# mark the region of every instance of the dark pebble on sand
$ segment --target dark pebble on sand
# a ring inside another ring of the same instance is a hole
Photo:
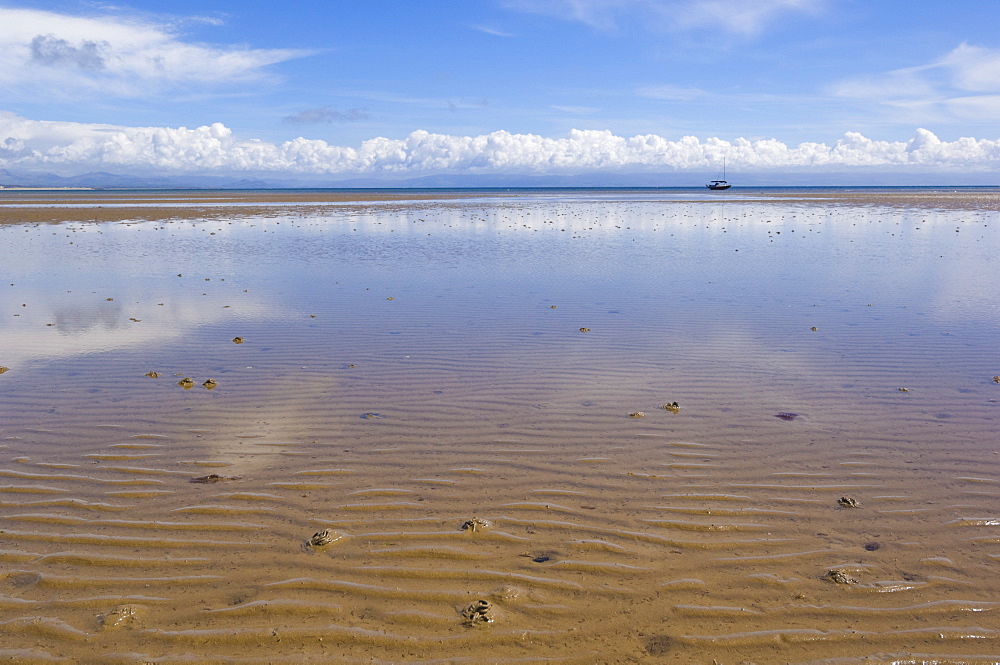
[[[670,650],[673,644],[673,638],[666,635],[655,635],[647,638],[645,642],[645,649],[649,655],[660,656],[667,654]]]
[[[233,481],[242,479],[242,476],[234,476],[230,477],[217,474],[211,474],[193,478],[188,482],[202,484],[207,484],[225,481]]]

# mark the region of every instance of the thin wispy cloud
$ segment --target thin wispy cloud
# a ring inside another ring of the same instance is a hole
[[[1000,49],[985,48],[962,43],[938,62],[938,66],[946,69],[950,75],[951,84],[957,89],[972,92],[983,92],[987,93],[1000,92]]]
[[[1000,95],[980,95],[972,97],[955,97],[947,100],[945,107],[950,114],[958,118],[979,120],[994,123],[1000,115]]]
[[[304,125],[340,122],[354,122],[367,119],[370,115],[362,108],[352,108],[342,111],[330,107],[324,106],[304,110],[284,118],[285,123]]]
[[[673,3],[677,7],[666,12],[667,17],[675,18],[678,28],[694,28],[717,27],[722,28],[729,32],[750,35],[757,34],[765,30],[768,26],[789,16],[800,15],[817,15],[830,4],[830,0],[754,0],[749,2],[745,0],[698,0],[693,2]]]
[[[174,89],[225,87],[268,78],[267,66],[308,54],[296,49],[254,49],[238,46],[216,46],[186,41],[171,21],[161,23],[113,15],[79,16],[32,9],[0,9],[0,93],[9,99],[29,96],[35,99],[50,97],[72,97],[82,94],[98,94],[102,96],[136,97]]]
[[[571,114],[580,115],[589,115],[597,112],[601,109],[597,107],[564,105],[552,105],[551,108],[558,111]]]
[[[450,110],[471,109],[480,109],[488,107],[490,104],[489,100],[485,98],[477,98],[479,99],[457,100],[446,100]]]
[[[638,96],[654,99],[676,101],[688,101],[708,97],[709,93],[701,89],[697,88],[669,85],[670,84],[660,85],[646,86],[639,88],[636,92]]]
[[[936,86],[926,79],[925,68],[907,68],[871,75],[859,76],[837,82],[830,87],[830,91],[836,96],[859,99],[868,99],[884,101],[904,99],[925,99],[936,95]]]
[[[757,34],[773,23],[789,15],[816,14],[836,0],[707,0],[504,0],[503,5],[512,10],[551,16],[564,20],[581,22],[600,30],[614,29],[624,20],[638,18],[647,30],[658,32],[707,28],[748,35]]]
[[[498,37],[509,38],[515,37],[515,34],[485,25],[471,25],[470,28],[477,31],[490,35]]]
[[[376,90],[344,90],[343,93],[362,100],[373,103],[407,106],[418,108],[424,108],[439,109],[443,107],[449,107],[449,101],[438,97],[423,97],[403,95],[392,92]]]
[[[1000,113],[1000,50],[970,45],[963,43],[936,61],[923,65],[845,79],[830,86],[829,90],[834,96],[866,102],[885,107],[904,108],[914,115],[916,120],[944,120],[951,116],[965,118],[996,119]]]

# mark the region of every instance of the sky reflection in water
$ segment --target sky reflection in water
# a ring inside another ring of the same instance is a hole
[[[674,203],[639,200],[521,200],[513,201],[420,203],[346,211],[330,209],[322,216],[265,216],[239,219],[1,227],[6,281],[0,305],[0,331],[6,343],[2,363],[8,366],[118,349],[185,344],[207,329],[283,328],[315,315],[337,323],[330,336],[361,335],[375,346],[384,331],[417,333],[431,348],[447,338],[451,354],[479,358],[493,346],[520,343],[501,334],[515,320],[531,327],[540,310],[554,305],[574,313],[563,325],[654,332],[660,326],[674,340],[709,344],[713,338],[741,336],[746,357],[790,346],[802,350],[802,330],[866,328],[865,348],[852,348],[846,333],[830,346],[814,343],[809,353],[841,353],[847,364],[889,354],[901,340],[929,358],[952,355],[941,336],[961,337],[962,356],[983,363],[997,340],[998,287],[991,275],[997,238],[994,213],[823,206],[799,201]],[[555,333],[539,320],[535,336]]]

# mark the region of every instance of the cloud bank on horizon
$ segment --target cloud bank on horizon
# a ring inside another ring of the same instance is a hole
[[[875,141],[852,131],[832,145],[811,142],[789,147],[780,141],[684,137],[674,142],[658,135],[617,136],[608,131],[572,130],[562,139],[500,131],[478,136],[457,136],[415,131],[403,139],[373,138],[356,147],[332,145],[323,140],[298,138],[278,144],[238,138],[221,122],[196,128],[141,128],[31,121],[6,112],[0,116],[0,163],[13,167],[60,170],[125,168],[130,172],[195,173],[285,173],[319,175],[420,175],[437,172],[559,174],[593,171],[703,170],[717,166],[724,159],[735,168],[766,170],[792,170],[804,168],[902,167],[951,171],[973,169],[987,171],[1000,165],[1000,141],[965,138],[946,143],[924,128],[917,130],[913,138],[904,142]]]
[[[233,0],[220,0],[211,16],[166,14],[162,0],[133,0],[131,7],[80,4],[75,13],[63,2],[36,0],[31,7],[0,6],[0,169],[44,170],[66,175],[105,170],[150,174],[244,174],[405,177],[437,173],[570,174],[601,172],[714,171],[722,159],[740,171],[809,171],[987,173],[1000,169],[1000,45],[991,45],[990,15],[1000,20],[1000,6],[976,4],[978,20],[956,19],[954,8],[892,8],[899,0],[849,6],[847,0],[491,0],[438,9],[401,0],[384,0],[384,6],[317,7],[300,16],[293,7],[251,9]],[[420,35],[433,26],[436,42],[430,45]]]

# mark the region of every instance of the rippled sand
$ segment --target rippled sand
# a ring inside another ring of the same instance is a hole
[[[655,663],[1000,663],[1000,448],[998,444],[1000,289],[996,279],[998,213],[975,194],[910,193],[907,200],[730,197],[672,200],[616,194],[354,202],[235,197],[190,194],[157,208],[158,195],[137,195],[130,210],[118,194],[81,198],[82,208],[29,207],[25,196],[0,199],[0,247],[5,267],[0,297],[0,468],[0,662],[134,663],[480,662]],[[325,529],[332,543],[312,547],[309,538]]]

